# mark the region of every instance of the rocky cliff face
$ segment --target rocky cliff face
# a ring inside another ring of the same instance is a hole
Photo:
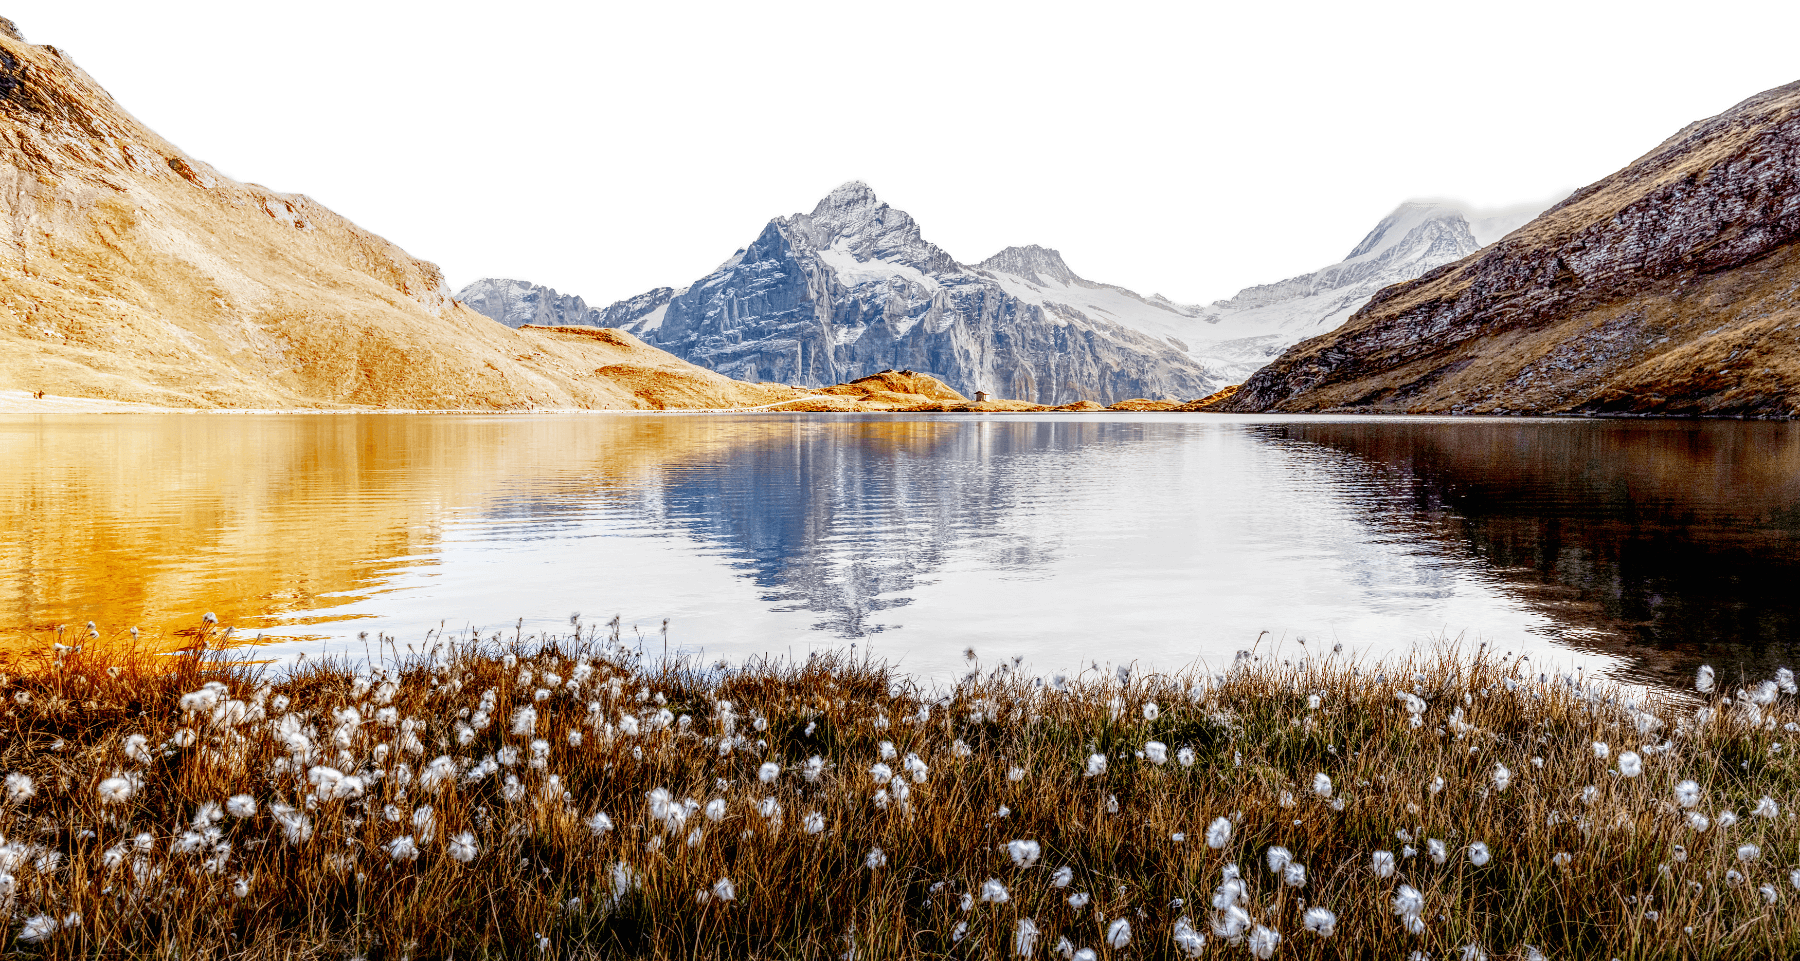
[[[1365,410],[1406,412],[1609,413],[1793,416],[1800,407],[1800,91],[1800,82],[1754,96],[1718,116],[1690,125],[1621,171],[1583,189],[1487,250],[1383,291],[1339,329],[1301,343],[1250,379],[1225,407],[1245,411]]]
[[[827,384],[887,367],[914,367],[935,371],[965,393],[982,390],[1048,404],[1141,397],[1191,398],[1243,380],[1295,342],[1337,326],[1380,289],[1460,259],[1532,218],[1545,204],[1481,211],[1445,202],[1409,202],[1381,221],[1342,262],[1306,275],[1252,288],[1203,308],[1081,279],[1054,250],[1034,245],[1010,248],[969,267],[923,239],[916,221],[878,201],[864,184],[841,186],[810,213],[771,221],[759,238],[707,277],[684,289],[659,288],[600,311],[600,326],[624,327],[688,360],[744,378]],[[506,323],[522,317],[574,317],[578,311],[546,304],[584,303],[527,282],[488,280],[472,285],[457,296],[482,313]]]

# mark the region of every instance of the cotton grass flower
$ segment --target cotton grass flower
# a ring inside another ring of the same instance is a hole
[[[1757,845],[1753,843],[1747,843],[1739,846],[1736,850],[1736,855],[1738,860],[1745,863],[1757,860],[1761,855],[1761,848]]]
[[[36,792],[35,782],[27,775],[15,771],[6,775],[4,782],[5,799],[7,803],[15,805],[20,804],[31,798]]]
[[[1034,955],[1039,934],[1039,930],[1035,922],[1029,919],[1020,919],[1015,926],[1014,939],[1014,955],[1021,958],[1029,958]]]
[[[1314,794],[1322,798],[1330,798],[1333,790],[1333,785],[1329,776],[1322,772],[1317,772],[1314,776],[1312,782],[1312,789]]]
[[[1502,764],[1497,764],[1492,774],[1492,781],[1495,791],[1504,792],[1510,787],[1512,776],[1510,771]]]
[[[758,778],[761,783],[770,784],[774,782],[780,775],[780,765],[773,762],[766,762],[760,766],[758,773]]]
[[[1010,897],[1005,885],[996,878],[991,878],[984,882],[980,889],[980,900],[985,903],[999,903],[1008,901]]]
[[[29,943],[38,943],[46,940],[56,932],[60,926],[58,921],[55,917],[45,914],[40,914],[26,919],[18,936],[19,940]]]
[[[1096,753],[1090,755],[1087,759],[1085,767],[1085,776],[1093,777],[1105,774],[1107,767],[1107,759],[1105,755]]]
[[[475,835],[469,832],[463,832],[451,837],[447,843],[446,849],[449,856],[454,860],[460,863],[469,863],[477,856],[478,850]]]
[[[131,780],[125,777],[116,775],[101,781],[97,788],[97,793],[102,804],[123,804],[129,802],[134,792],[134,786]]]
[[[1057,869],[1053,874],[1051,880],[1051,886],[1055,888],[1065,888],[1073,881],[1073,871],[1071,867],[1066,865]]]
[[[1751,815],[1764,818],[1773,819],[1779,815],[1779,805],[1770,796],[1763,796],[1752,810]]]
[[[1041,848],[1038,842],[1030,840],[1013,840],[1008,842],[1007,847],[1009,855],[1016,866],[1021,869],[1033,867],[1040,857]]]
[[[1305,928],[1321,937],[1330,937],[1335,931],[1337,917],[1334,912],[1322,907],[1311,907],[1303,914],[1303,923]]]
[[[1216,936],[1236,943],[1251,926],[1251,919],[1245,910],[1237,904],[1230,904],[1215,917],[1212,924],[1213,932]]]
[[[1384,850],[1377,850],[1371,856],[1371,868],[1376,877],[1383,879],[1391,878],[1395,871],[1395,859],[1392,852]]]
[[[1160,708],[1156,702],[1152,701],[1144,704],[1142,711],[1145,721],[1150,722],[1157,720],[1160,715]]]
[[[885,853],[880,847],[872,847],[864,858],[864,867],[870,870],[875,870],[885,866],[889,862]]]
[[[823,816],[819,812],[815,811],[805,815],[802,821],[803,830],[810,835],[817,835],[825,830],[825,822]]]
[[[1696,691],[1703,694],[1712,692],[1715,684],[1715,677],[1713,668],[1709,665],[1702,665],[1697,671],[1695,686]]]
[[[1687,821],[1689,828],[1697,832],[1706,832],[1711,826],[1711,822],[1709,818],[1701,812],[1695,811],[1691,811],[1687,816]]]
[[[736,894],[735,886],[728,876],[719,878],[710,889],[710,893],[714,899],[724,902],[729,902],[735,900]]]
[[[1604,742],[1593,742],[1592,747],[1593,753],[1595,758],[1604,760],[1609,757],[1610,753],[1609,745]]]
[[[1265,858],[1266,864],[1272,873],[1280,874],[1292,861],[1292,854],[1288,849],[1282,846],[1272,846],[1266,851]]]
[[[1207,845],[1214,849],[1221,849],[1229,842],[1232,832],[1232,825],[1230,821],[1222,816],[1213,820],[1208,826],[1205,837]]]
[[[1491,858],[1490,850],[1485,843],[1477,841],[1471,844],[1467,850],[1468,860],[1476,867],[1482,867],[1488,864]]]
[[[1281,939],[1280,934],[1273,929],[1262,925],[1258,925],[1252,929],[1249,938],[1249,949],[1252,955],[1261,961],[1266,961],[1274,955],[1279,946]]]
[[[395,862],[410,862],[416,860],[421,852],[413,835],[403,835],[391,841],[382,847]]]
[[[1674,788],[1674,795],[1677,802],[1681,807],[1690,809],[1696,807],[1701,798],[1701,792],[1698,784],[1691,780],[1684,780],[1677,783]]]
[[[1124,918],[1117,918],[1110,923],[1106,929],[1105,940],[1106,945],[1115,950],[1120,950],[1127,946],[1131,940],[1132,932],[1131,926],[1128,920]]]
[[[1285,886],[1293,888],[1305,887],[1307,874],[1305,866],[1297,862],[1288,864],[1283,870],[1282,875]]]
[[[1168,758],[1167,746],[1160,741],[1150,741],[1145,744],[1144,752],[1146,759],[1159,766],[1165,764]]]
[[[611,832],[614,828],[614,824],[611,818],[604,812],[597,812],[582,823],[596,836],[603,836]]]
[[[1433,862],[1440,865],[1445,863],[1447,859],[1447,848],[1443,841],[1432,837],[1427,842],[1426,847],[1429,855]]]
[[[1620,754],[1618,758],[1618,769],[1620,774],[1627,778],[1634,778],[1642,774],[1642,765],[1640,756],[1636,752],[1626,751]]]
[[[1402,884],[1397,889],[1392,901],[1392,908],[1394,914],[1403,918],[1419,916],[1424,909],[1424,898],[1421,892],[1409,885]]]
[[[136,763],[146,765],[152,763],[152,757],[147,748],[148,740],[143,734],[134,734],[125,738],[123,742],[123,751],[127,758]]]
[[[1204,952],[1206,940],[1204,935],[1194,928],[1191,920],[1185,915],[1177,919],[1172,931],[1171,940],[1179,956],[1190,959],[1199,958]]]

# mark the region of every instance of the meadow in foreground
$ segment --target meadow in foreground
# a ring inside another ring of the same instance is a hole
[[[28,675],[3,680],[0,890],[9,911],[0,949],[42,956],[425,958],[451,957],[1164,958],[1753,958],[1800,954],[1800,832],[1796,825],[1796,697],[1792,673],[1728,685],[1703,670],[1697,692],[1648,696],[1537,670],[1524,658],[1445,652],[1371,666],[1303,649],[1289,660],[1243,655],[1225,671],[1034,678],[1010,662],[971,671],[953,688],[924,690],[879,665],[836,657],[730,667],[648,662],[622,644],[611,634],[465,639],[374,667],[309,663],[278,673],[216,659],[138,661],[64,649]]]

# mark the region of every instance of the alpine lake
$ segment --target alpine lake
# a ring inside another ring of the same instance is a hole
[[[1681,683],[1703,661],[1727,678],[1767,676],[1800,649],[1800,426],[1770,422],[1129,414],[1012,415],[173,414],[0,416],[0,649],[27,658],[98,634],[169,650],[189,645],[208,611],[247,655],[277,661],[404,654],[443,640],[555,632],[612,620],[648,654],[731,660],[855,648],[920,678],[946,679],[1007,658],[1040,673],[1227,664],[1240,649],[1287,658],[1333,652],[1373,660],[1440,645],[1493,649],[1635,683]]]

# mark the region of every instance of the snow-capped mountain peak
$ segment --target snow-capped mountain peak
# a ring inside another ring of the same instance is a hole
[[[1377,256],[1383,251],[1405,242],[1406,238],[1423,225],[1440,222],[1447,227],[1460,219],[1476,249],[1493,243],[1541,213],[1549,204],[1522,204],[1499,208],[1477,208],[1456,201],[1434,200],[1405,201],[1380,222],[1345,258],[1345,263]]]
[[[1066,264],[1059,251],[1034,245],[1008,247],[976,265],[980,269],[1011,274],[1041,286],[1058,285],[1068,286],[1082,281]]]
[[[822,384],[846,381],[890,367],[930,372],[966,395],[978,390],[1051,404],[1144,396],[1192,399],[1241,380],[1289,345],[1337,326],[1378,290],[1461,258],[1527,221],[1548,203],[1484,212],[1446,201],[1412,201],[1395,208],[1340,263],[1277,283],[1253,287],[1204,308],[1081,278],[1057,250],[1035,245],[1009,247],[975,265],[964,265],[927,240],[912,216],[881,201],[867,184],[852,180],[833,189],[809,212],[771,219],[751,244],[687,287],[655,289],[596,312],[551,291],[517,283],[488,280],[467,292],[472,307],[509,322],[549,315],[592,316],[603,326],[624,328],[683,358],[740,379]]]

